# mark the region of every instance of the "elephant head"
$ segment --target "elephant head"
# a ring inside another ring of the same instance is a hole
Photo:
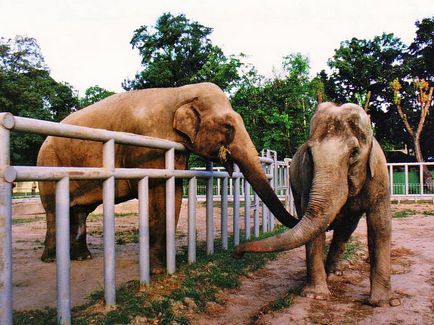
[[[270,185],[263,170],[254,145],[251,140],[240,115],[233,110],[227,97],[222,90],[214,84],[201,84],[202,90],[194,96],[183,100],[175,112],[173,122],[173,128],[182,134],[185,146],[191,151],[212,161],[221,162],[231,175],[233,171],[233,161],[237,164],[244,175],[259,196],[281,223],[289,227],[294,226],[298,221],[287,212]]]
[[[365,185],[367,178],[374,176],[375,153],[371,155],[373,146],[379,146],[373,137],[370,119],[362,108],[353,104],[345,104],[339,107],[332,103],[324,103],[319,106],[312,119],[309,139],[296,154],[291,165],[291,182],[297,182],[310,183],[304,188],[310,188],[308,195],[308,202],[301,221],[293,228],[282,234],[261,241],[246,243],[237,248],[234,256],[239,256],[246,252],[277,251],[288,250],[305,244],[326,230],[345,204],[349,197],[358,195]]]

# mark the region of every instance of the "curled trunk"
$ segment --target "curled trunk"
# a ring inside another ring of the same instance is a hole
[[[246,252],[272,252],[288,250],[301,246],[313,239],[326,230],[345,203],[348,193],[347,186],[337,181],[330,180],[330,174],[322,172],[314,176],[308,204],[305,212],[300,222],[293,228],[284,233],[263,240],[245,243],[239,246],[234,255],[240,255]]]

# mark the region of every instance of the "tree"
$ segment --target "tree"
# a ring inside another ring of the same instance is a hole
[[[231,101],[234,109],[242,115],[248,131],[253,141],[258,148],[271,148],[286,157],[292,156],[300,145],[307,139],[309,127],[309,122],[315,108],[318,91],[321,91],[321,84],[318,79],[310,80],[309,75],[309,64],[308,59],[297,52],[285,57],[282,64],[283,76],[265,80],[252,71],[250,75],[250,79],[246,79],[238,91],[232,96]]]
[[[412,147],[414,143],[403,125],[398,111],[395,107],[393,91],[390,91],[390,83],[394,80],[406,81],[420,79],[425,79],[431,87],[434,83],[434,48],[433,44],[434,36],[434,16],[416,22],[416,35],[412,43],[408,47],[392,34],[385,34],[375,37],[371,40],[362,40],[354,38],[349,41],[342,42],[340,48],[335,51],[335,55],[328,62],[332,72],[328,75],[323,70],[320,75],[320,79],[324,82],[326,95],[332,100],[338,102],[356,102],[360,104],[366,104],[366,96],[370,94],[369,103],[369,113],[374,124],[376,136],[384,147],[402,147],[404,143]],[[407,108],[406,115],[410,125],[417,125],[420,115],[420,111],[416,106],[413,86],[408,82],[401,82],[402,105]],[[420,136],[420,146],[422,155],[426,157],[434,155],[434,114],[427,114],[424,127]]]
[[[390,92],[389,84],[396,78],[402,79],[406,74],[403,64],[406,47],[401,41],[392,34],[383,34],[370,40],[366,40],[354,38],[350,40],[342,42],[339,48],[335,50],[335,55],[327,62],[332,71],[328,76],[323,70],[318,77],[324,82],[326,96],[331,100],[338,103],[353,102],[357,103],[369,110],[370,115],[375,127],[376,136],[382,145],[400,147],[408,141],[404,129],[395,127],[401,122],[397,110],[387,110],[388,106],[393,100],[393,96]],[[369,102],[367,99],[369,94]]]
[[[416,22],[417,31],[416,32],[416,36],[409,48],[408,54],[406,58],[410,67],[410,70],[414,76],[418,76],[420,79],[424,79],[434,84],[434,16]]]
[[[195,21],[191,21],[183,14],[176,16],[165,12],[157,21],[155,26],[151,27],[144,25],[136,29],[130,43],[132,47],[138,49],[142,59],[143,70],[137,73],[133,80],[124,80],[123,85],[125,90],[159,87],[169,87],[178,86],[205,81],[217,83],[222,89],[229,91],[239,79],[238,70],[242,64],[239,57],[233,56],[227,57],[219,47],[212,44],[209,36],[212,32],[212,28],[206,27]]]
[[[111,91],[110,91],[99,86],[100,85],[96,85],[90,87],[85,90],[85,94],[84,97],[80,98],[79,101],[80,108],[86,107],[101,100],[114,94],[116,93]]]
[[[425,79],[419,80],[415,80],[413,84],[416,90],[416,100],[410,101],[412,108],[417,107],[420,112],[420,117],[416,128],[413,128],[405,111],[402,104],[402,97],[400,91],[402,87],[399,80],[395,79],[390,85],[394,93],[394,103],[396,106],[400,117],[404,124],[405,128],[412,140],[416,159],[419,162],[424,162],[420,144],[420,139],[427,115],[432,103],[434,86],[429,87],[428,83]],[[433,188],[433,178],[426,166],[424,166],[423,171],[425,184],[431,189]]]
[[[57,82],[52,78],[36,40],[28,37],[17,36],[13,39],[0,38],[0,112],[10,112],[14,115],[54,121],[60,121],[78,106],[77,95],[70,85]],[[13,132],[11,138],[11,159],[14,164],[27,165],[35,164],[38,150],[43,140],[42,136],[27,134],[21,134]]]
[[[416,36],[409,48],[409,52],[406,59],[409,63],[411,75],[406,78],[410,80],[416,78],[424,79],[428,82],[430,86],[434,86],[434,16],[416,22],[417,31],[416,32]],[[420,140],[421,150],[425,157],[434,157],[434,114],[427,114],[425,125],[422,131]]]

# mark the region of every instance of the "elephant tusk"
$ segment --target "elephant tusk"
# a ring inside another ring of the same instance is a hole
[[[222,145],[219,149],[219,158],[221,163],[222,163],[226,162],[228,158],[227,155],[229,154],[230,156],[231,152],[230,153],[229,149]]]

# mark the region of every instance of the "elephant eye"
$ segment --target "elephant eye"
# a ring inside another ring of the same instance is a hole
[[[224,126],[225,130],[225,139],[227,144],[231,143],[233,140],[235,131],[233,126],[229,124],[225,124]]]
[[[350,155],[350,158],[354,158],[358,156],[360,152],[359,148],[353,148]]]

